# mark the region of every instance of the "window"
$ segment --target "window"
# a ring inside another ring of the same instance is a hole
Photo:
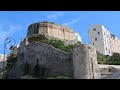
[[[98,32],[98,36],[100,33],[101,32]]]
[[[95,38],[95,41],[97,41],[97,38]]]
[[[93,45],[94,47],[94,42]]]
[[[107,51],[107,48],[106,49]]]
[[[96,28],[93,28],[93,31],[96,31]]]

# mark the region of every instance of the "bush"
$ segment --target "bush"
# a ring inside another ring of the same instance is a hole
[[[31,35],[33,36],[29,37],[28,41],[31,42],[31,41],[35,41],[47,44],[52,46],[63,51],[67,52],[71,52],[73,47],[73,45],[69,45],[65,46],[64,43],[65,42],[60,40],[54,39],[50,39],[50,40],[46,37],[43,35]]]
[[[17,55],[15,53],[11,53],[7,60],[7,68],[11,68],[17,61]]]
[[[33,77],[29,75],[24,75],[26,76],[21,76],[21,79],[39,79],[34,77]]]
[[[44,42],[48,41],[48,38],[44,37],[46,36],[44,35],[39,34],[39,35],[34,34],[32,35],[28,38],[28,42],[36,41],[37,42],[46,43]]]
[[[68,76],[58,76],[56,77],[50,77],[46,79],[73,79]]]
[[[118,53],[112,53],[114,54],[110,57],[109,62],[109,64],[118,65],[120,65],[120,54]]]
[[[108,55],[104,55],[98,52],[97,53],[97,58],[98,64],[108,64],[108,62],[110,58],[110,56]]]
[[[100,54],[102,53],[97,52],[97,56],[98,64],[102,64],[115,65],[120,65],[120,54],[118,53],[113,53],[113,55],[112,56],[106,55]]]
[[[0,79],[4,79],[2,75],[0,75]]]

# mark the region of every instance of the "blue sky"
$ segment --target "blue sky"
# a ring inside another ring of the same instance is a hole
[[[22,38],[26,37],[28,26],[33,23],[44,21],[49,21],[62,25],[66,25],[72,29],[76,32],[77,32],[81,35],[83,43],[88,43],[88,28],[90,25],[97,24],[103,24],[111,33],[116,35],[119,39],[120,37],[120,11],[0,11],[0,54],[3,54],[3,47],[5,38],[10,37],[14,37],[16,41],[18,45],[19,44]],[[6,53],[9,53],[9,51],[7,48]],[[9,47],[8,45],[7,47]]]

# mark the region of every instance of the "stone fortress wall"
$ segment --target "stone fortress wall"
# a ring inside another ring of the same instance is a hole
[[[24,65],[26,62],[30,64],[31,66],[31,70],[32,72],[37,63],[37,59],[38,61],[40,66],[43,66],[48,68],[48,74],[45,75],[45,78],[48,77],[47,75],[51,76],[64,75],[70,76],[71,78],[78,79],[96,79],[103,78],[111,74],[120,70],[120,67],[115,65],[99,65],[97,62],[97,56],[95,47],[88,44],[86,44],[78,45],[74,46],[73,51],[72,53],[68,53],[55,48],[49,45],[41,43],[35,42],[28,42],[28,41],[27,37],[24,41],[22,41],[19,48],[18,59],[17,63],[16,63],[8,75],[8,78],[14,79],[16,78],[20,78],[20,76],[25,75],[24,69]]]
[[[24,66],[26,62],[29,63],[30,67],[31,72],[30,70],[29,74],[30,73],[34,72],[34,69],[37,64],[39,64],[40,67],[44,67],[47,68],[47,71],[43,78],[45,78],[61,75],[66,75],[72,78],[74,77],[73,70],[73,65],[72,56],[71,54],[60,50],[53,47],[53,46],[41,43],[35,42],[31,42],[26,44],[26,43],[27,42],[23,41],[20,46],[18,56],[18,60],[17,62],[12,69],[8,75],[8,78],[14,79],[19,78],[24,75],[25,75]],[[39,73],[41,72],[40,70]],[[18,72],[19,70],[19,74]]]
[[[30,66],[30,70],[29,73],[34,72],[34,68],[38,65],[41,67],[46,67],[47,69],[47,71],[42,78],[44,78],[61,75],[66,75],[72,77],[70,78],[79,79],[99,79],[104,77],[106,73],[108,75],[117,70],[112,68],[113,69],[104,69],[104,66],[100,67],[97,62],[97,56],[95,47],[89,44],[87,44],[75,45],[73,49],[72,53],[68,53],[55,48],[49,45],[41,43],[35,42],[28,42],[28,38],[25,38],[24,41],[21,42],[18,51],[18,60],[9,73],[8,72],[7,78],[11,79],[15,79],[20,78],[20,77],[25,75],[25,65],[26,61]],[[57,28],[62,28],[58,26],[47,22],[43,22],[45,23],[38,23],[30,25],[28,31],[27,35],[38,34],[42,34],[49,35],[60,38],[61,39],[71,40],[75,38],[74,35],[72,38],[72,36],[74,32],[68,29],[59,29]],[[39,73],[41,73],[41,70],[38,70]],[[71,35],[71,37],[68,36]],[[63,32],[64,30],[64,34]],[[57,31],[59,32],[56,32]],[[110,70],[112,71],[109,71]]]
[[[46,67],[48,70],[47,69],[47,74],[44,75],[44,78],[61,75],[66,75],[72,78],[77,79],[96,79],[101,78],[100,73],[98,66],[97,61],[96,49],[93,46],[89,45],[83,45],[85,44],[75,46],[72,53],[68,53],[55,48],[49,45],[41,43],[35,42],[28,42],[27,39],[22,42],[21,43],[20,48],[19,46],[18,60],[17,62],[11,70],[9,74],[8,73],[8,78],[14,79],[19,78],[24,75],[25,75],[24,66],[26,62],[29,63],[30,67],[31,67],[31,71],[29,72],[34,72],[34,69],[37,64],[42,67]],[[19,70],[19,74],[18,72]]]
[[[74,47],[73,52],[73,56],[72,60],[73,58],[74,73],[74,78],[77,79],[97,79],[101,78],[100,72],[97,61],[97,56],[95,47],[91,46],[93,45],[85,44],[81,44],[83,45],[78,45]]]

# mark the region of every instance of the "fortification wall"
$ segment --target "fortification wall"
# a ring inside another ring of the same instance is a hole
[[[52,46],[45,44],[37,42],[27,42],[27,37],[25,41],[24,39],[23,43],[22,41],[19,48],[18,59],[17,63],[15,64],[9,73],[8,76],[9,79],[14,79],[19,78],[22,76],[26,75],[26,63],[30,64],[29,65],[29,69],[28,67],[27,71],[30,75],[31,74],[35,71],[35,68],[38,64],[41,68],[38,72],[40,75],[42,68],[45,68],[46,70],[42,75],[43,77],[41,78],[46,78],[61,75],[66,75],[72,78],[79,79],[96,79],[101,78],[100,73],[100,71],[97,62],[97,56],[95,47],[92,46],[88,44],[89,45],[78,45],[74,46],[73,51],[72,53],[68,53],[55,48]]]
[[[96,79],[101,78],[100,72],[97,62],[97,56],[95,47],[92,47],[94,46],[87,44],[89,45],[84,45],[84,44],[82,45],[78,45],[74,47],[73,52],[73,60],[74,74],[74,78],[77,79]]]
[[[72,62],[73,64],[71,57],[70,59],[70,54],[66,52],[64,52],[53,47],[52,46],[40,43],[37,43],[33,42],[29,44],[28,45],[26,49],[27,52],[26,57],[28,63],[29,61],[29,64],[35,66],[37,64],[37,60],[39,61],[39,65],[42,66],[46,67],[48,70],[48,74],[44,76],[48,77],[46,76],[49,75],[49,77],[52,76],[63,75],[61,74],[66,75],[67,75],[71,77],[73,76],[73,67]],[[33,69],[32,67],[31,69]]]
[[[18,59],[19,59],[17,63],[14,66],[8,75],[8,78],[21,78],[19,77],[25,75],[25,73],[23,69],[24,69],[24,66],[26,62],[29,63],[30,69],[29,73],[35,72],[34,71],[34,69],[37,64],[39,64],[40,67],[45,67],[47,69],[47,73],[46,71],[45,74],[43,78],[45,78],[55,76],[62,75],[66,75],[72,78],[73,78],[73,63],[72,59],[71,54],[68,53],[57,49],[49,45],[44,44],[42,43],[32,42],[30,43],[26,46],[26,50],[21,51],[18,55]],[[38,72],[41,73],[41,70]]]

